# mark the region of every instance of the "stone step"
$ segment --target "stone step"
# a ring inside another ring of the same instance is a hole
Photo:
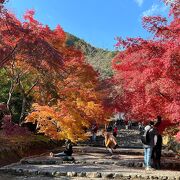
[[[121,145],[120,142],[117,141],[117,143],[120,149],[121,148],[130,148],[139,149],[143,149],[143,145],[141,144],[133,143],[125,142],[124,141]],[[98,142],[94,142],[96,143],[78,143],[77,146],[84,146],[99,147],[105,147],[104,143]]]
[[[36,176],[57,177],[61,177],[65,176],[72,177],[96,178],[104,178],[125,179],[158,179],[167,180],[169,179],[180,180],[180,172],[178,171],[149,171],[147,172],[142,169],[127,168],[121,167],[114,165],[109,166],[107,165],[101,165],[101,167],[100,167],[95,164],[95,165],[88,166],[82,165],[84,166],[75,165],[77,166],[71,165],[64,165],[63,167],[58,165],[50,165],[38,166],[34,165],[32,166],[28,165],[18,166],[18,165],[10,167],[5,167],[0,169],[0,173],[7,173],[8,175],[13,174],[11,175],[22,176]]]
[[[104,146],[102,147],[97,147],[89,146],[85,145],[87,146],[75,146],[73,147],[73,151],[76,153],[107,153],[108,151]],[[131,147],[124,148],[118,147],[118,148],[114,150],[115,155],[116,154],[123,155],[143,155],[143,149],[142,147],[138,148],[129,148]],[[56,151],[58,151],[57,149]]]
[[[115,155],[114,157],[110,157],[113,159],[108,159],[108,161],[102,160],[81,160],[76,159],[72,158],[71,162],[69,159],[68,161],[63,159],[64,158],[48,158],[50,157],[40,158],[23,159],[19,162],[23,165],[60,165],[65,164],[84,165],[88,166],[89,165],[95,165],[93,164],[100,165],[113,165],[127,167],[134,167],[136,168],[143,167],[143,158],[141,157],[136,157],[136,159],[130,159],[114,160],[117,159]],[[180,170],[180,162],[174,161],[164,161],[164,159],[161,163],[161,168],[163,169],[167,169]]]
[[[118,147],[118,148],[114,150],[114,154],[125,155],[143,155],[144,153],[144,151],[143,146],[137,147],[139,146],[129,147],[129,146],[127,147],[122,146]],[[107,153],[107,149],[104,146],[104,145],[101,147],[96,147],[96,146],[94,147],[93,145],[89,146],[85,145],[87,146],[75,146],[73,147],[73,151],[76,153]],[[166,149],[162,149],[162,151],[161,155],[164,157],[175,157],[176,155],[177,154],[170,150],[169,151]],[[58,150],[55,151],[59,152]]]
[[[141,141],[135,141],[131,140],[131,141],[126,139],[126,140],[117,139],[117,145],[118,143],[119,147],[124,148],[142,148],[143,145],[142,145]],[[104,143],[104,139],[102,140],[98,140],[95,142],[88,141],[84,142],[81,142],[77,143],[77,146],[88,146],[86,145],[90,146],[101,147],[105,147]]]
[[[71,163],[75,163],[75,161],[74,157],[70,156],[66,156],[61,158],[57,158],[53,157],[54,158],[47,156],[43,157],[29,158],[24,158],[20,160],[20,163],[23,164],[27,164],[42,165],[49,165],[56,164]]]

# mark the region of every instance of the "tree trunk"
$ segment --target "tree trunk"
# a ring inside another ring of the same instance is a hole
[[[24,87],[20,79],[19,80],[19,87],[20,87],[23,99],[22,104],[21,113],[19,121],[19,125],[21,125],[23,121],[25,114],[26,108],[27,98],[30,93],[32,90],[36,85],[38,81],[37,79],[33,85],[32,85],[28,91],[29,92],[25,92]]]
[[[25,114],[26,104],[26,96],[27,95],[23,94],[23,99],[22,104],[21,113],[19,121],[19,126],[22,122]]]
[[[12,117],[12,113],[10,105],[11,100],[13,91],[14,89],[14,84],[13,80],[11,80],[11,84],[10,89],[8,95],[7,105],[7,109],[9,112]]]

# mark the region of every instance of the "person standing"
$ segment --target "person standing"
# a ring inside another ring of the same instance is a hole
[[[160,169],[161,167],[160,162],[161,158],[162,144],[162,138],[161,134],[158,134],[157,137],[157,142],[153,149],[152,154],[153,163],[153,167],[156,169]]]
[[[118,133],[118,128],[115,122],[113,130],[113,135],[116,139],[116,137]]]
[[[132,121],[130,119],[128,122],[128,129],[132,129]]]
[[[142,125],[140,121],[138,124],[138,128],[141,133],[142,130]]]
[[[161,167],[160,162],[161,158],[162,144],[162,137],[160,133],[161,133],[160,128],[161,123],[162,119],[161,121],[161,116],[157,116],[157,120],[154,126],[156,129],[158,134],[157,135],[157,142],[153,149],[152,155],[153,163],[153,167],[156,169],[160,169]]]
[[[150,121],[148,125],[144,128],[144,132],[146,137],[145,136],[146,140],[146,143],[145,141],[143,145],[144,149],[144,166],[146,170],[152,170],[151,163],[151,159],[153,147],[156,145],[157,141],[157,132],[155,128],[154,127],[154,122],[152,121]]]
[[[92,142],[96,142],[96,136],[98,129],[97,123],[95,122],[92,126],[92,130],[91,128],[92,134]]]

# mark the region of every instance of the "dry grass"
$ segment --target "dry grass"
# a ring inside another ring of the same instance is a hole
[[[49,142],[49,138],[45,137],[41,135],[34,135],[34,134],[22,136],[18,135],[19,136],[7,136],[2,133],[2,131],[0,131],[0,144],[3,144],[4,149],[6,147],[18,146],[21,145],[21,146],[24,145],[28,145],[33,143],[33,144],[37,142],[37,143],[40,142],[48,143]]]

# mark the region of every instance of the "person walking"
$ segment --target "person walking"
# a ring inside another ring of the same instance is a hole
[[[113,149],[115,149],[119,146],[118,145],[116,141],[116,139],[110,132],[106,132],[106,131],[102,134],[104,134],[105,139],[104,143],[105,141],[105,145],[108,150],[112,156],[113,153]]]
[[[151,164],[151,159],[153,147],[156,145],[157,141],[157,132],[155,128],[154,127],[154,122],[152,121],[150,121],[148,125],[144,128],[144,132],[143,137],[144,137],[144,141],[141,141],[145,144],[143,144],[144,150],[144,166],[146,170],[153,170]]]

